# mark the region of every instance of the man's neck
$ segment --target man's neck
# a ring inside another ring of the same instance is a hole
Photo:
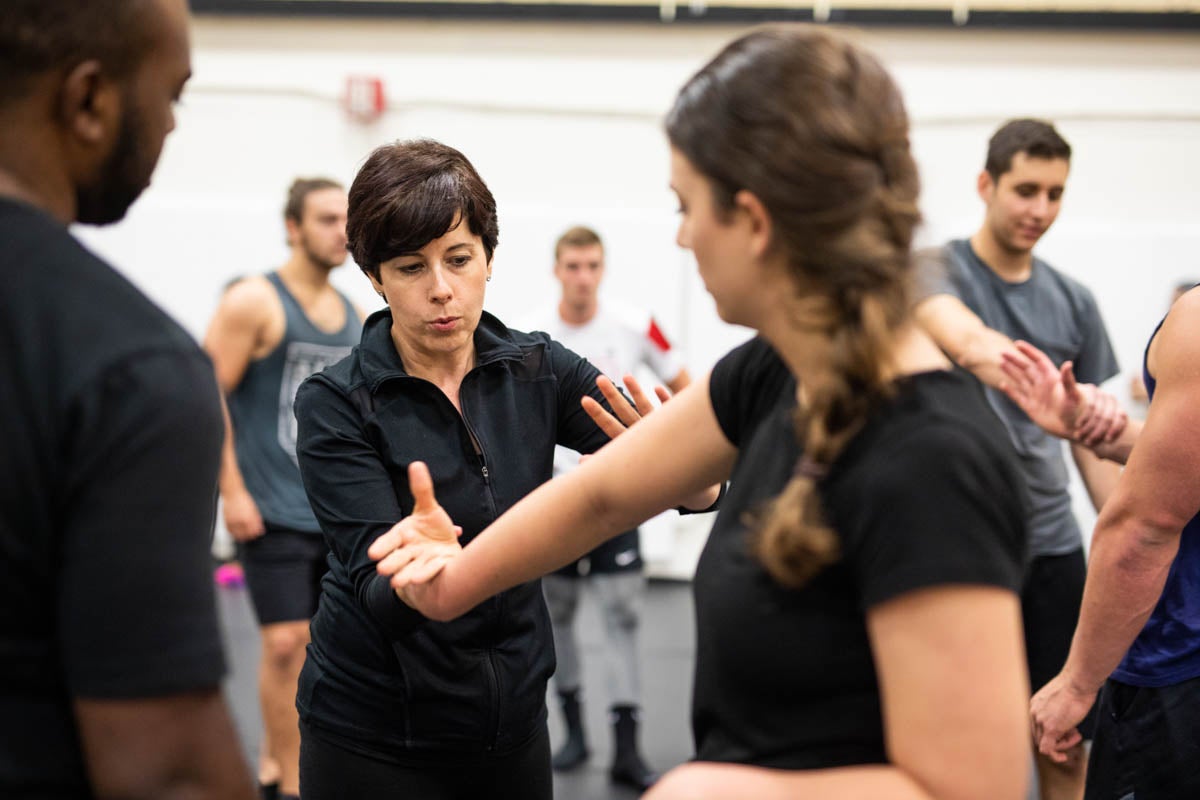
[[[598,311],[598,302],[594,301],[589,304],[580,306],[570,304],[564,299],[559,302],[558,311],[561,320],[570,325],[581,326],[591,321],[596,315]]]
[[[53,171],[49,172],[36,181],[26,180],[22,173],[29,173],[28,169],[23,170],[11,169],[6,166],[0,166],[0,196],[8,198],[31,205],[51,215],[65,225],[75,222],[77,210],[74,191],[64,177]],[[0,164],[14,163],[0,154]]]
[[[975,233],[970,240],[971,246],[978,258],[1002,279],[1010,283],[1020,283],[1028,280],[1032,273],[1033,260],[1032,251],[1016,251],[1003,246],[985,226]]]
[[[330,286],[330,270],[314,263],[301,252],[293,252],[289,260],[277,270],[282,279],[291,287],[308,294],[319,294]]]

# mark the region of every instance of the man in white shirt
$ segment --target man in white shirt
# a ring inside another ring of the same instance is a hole
[[[555,681],[565,717],[568,740],[552,757],[555,770],[566,770],[582,765],[589,755],[582,723],[581,699],[582,677],[574,621],[583,576],[590,578],[601,605],[608,645],[605,649],[615,747],[610,773],[612,781],[645,790],[656,778],[638,751],[637,733],[640,698],[637,640],[639,608],[644,586],[637,528],[606,542],[585,557],[542,579],[552,622],[558,665]],[[527,329],[542,330],[591,362],[616,383],[644,364],[675,393],[689,383],[689,375],[651,315],[610,304],[601,309],[597,293],[605,271],[603,242],[593,230],[575,226],[564,233],[556,242],[554,273],[562,285],[562,296],[555,312],[540,314],[525,321]],[[558,447],[555,460],[556,475],[574,466],[578,458],[573,452]]]

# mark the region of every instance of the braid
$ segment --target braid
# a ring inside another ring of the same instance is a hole
[[[890,341],[894,331],[884,302],[873,296],[846,303],[855,293],[849,291],[837,305],[842,306],[842,323],[827,333],[830,347],[827,367],[820,383],[804,387],[805,403],[795,411],[794,426],[805,452],[791,480],[762,516],[754,545],[756,554],[777,581],[797,588],[839,557],[838,538],[824,517],[816,488],[848,441],[861,430],[872,410],[891,393],[889,366]]]

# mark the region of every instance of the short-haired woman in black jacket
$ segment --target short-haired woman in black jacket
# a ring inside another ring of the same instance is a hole
[[[301,782],[306,800],[338,797],[505,798],[536,800],[552,796],[544,693],[555,663],[550,626],[539,580],[531,580],[497,595],[453,622],[429,622],[402,603],[366,553],[370,543],[413,509],[406,468],[417,458],[427,462],[466,543],[515,502],[551,477],[555,444],[590,454],[609,440],[580,406],[585,396],[609,406],[596,386],[598,370],[545,335],[514,332],[482,309],[498,235],[495,199],[467,159],[457,149],[420,139],[380,147],[369,156],[350,188],[348,230],[351,253],[389,306],[367,319],[361,343],[347,359],[304,382],[297,395],[298,458],[308,496],[332,552],[297,697],[302,733]]]

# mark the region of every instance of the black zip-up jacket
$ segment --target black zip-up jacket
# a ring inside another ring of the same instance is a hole
[[[429,464],[438,501],[462,530],[463,546],[507,509],[550,477],[556,443],[588,454],[609,440],[580,407],[584,394],[604,402],[595,384],[598,369],[544,334],[511,331],[485,311],[474,336],[478,364],[463,378],[460,390],[461,415],[436,385],[407,374],[391,338],[392,315],[386,308],[367,318],[360,345],[344,360],[307,380],[297,392],[298,458],[308,497],[331,551],[296,701],[303,722],[322,736],[385,759],[432,751],[507,751],[527,741],[544,723],[546,682],[556,666],[550,626],[539,580],[526,583],[488,600],[459,619],[445,623],[427,620],[401,602],[367,555],[369,545],[413,508],[406,468],[415,459]]]

